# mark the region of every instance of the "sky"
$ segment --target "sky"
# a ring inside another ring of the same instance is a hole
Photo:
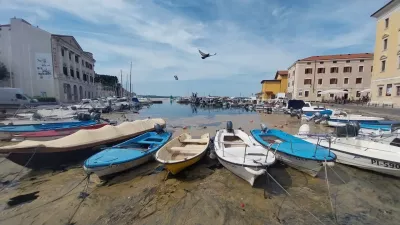
[[[201,95],[248,96],[261,91],[260,81],[264,79],[273,79],[277,70],[285,70],[299,59],[314,55],[359,53],[373,52],[375,37],[375,19],[369,16],[389,1],[386,0],[242,0],[67,0],[0,0],[0,24],[7,24],[12,17],[23,18],[32,24],[54,34],[73,35],[84,50],[93,53],[96,60],[95,73],[119,76],[122,69],[124,87],[126,83],[132,61],[132,90],[139,94],[176,95],[183,96],[196,91]],[[198,49],[218,55],[203,60],[198,53]],[[180,80],[174,80],[174,75],[178,76]]]

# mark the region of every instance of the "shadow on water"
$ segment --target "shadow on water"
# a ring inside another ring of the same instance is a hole
[[[28,203],[33,201],[39,197],[38,193],[40,192],[38,191],[27,194],[19,195],[15,197],[9,199],[9,202],[8,200],[7,204],[10,208],[15,206]]]

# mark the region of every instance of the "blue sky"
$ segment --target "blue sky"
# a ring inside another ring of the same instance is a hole
[[[126,79],[131,61],[133,62],[132,79],[133,90],[140,94],[179,95],[187,95],[192,91],[202,94],[237,96],[260,92],[262,79],[272,79],[276,71],[287,69],[295,60],[313,55],[369,52],[373,52],[375,35],[375,20],[369,16],[389,0],[284,0],[134,0],[53,0],[49,1],[37,0],[0,0],[0,24],[9,23],[9,18],[17,16],[52,33],[73,35],[84,49],[93,53],[97,61],[95,67],[96,72],[102,74],[119,75],[121,68]],[[197,49],[212,53],[217,52],[217,56],[202,60],[198,54]],[[178,75],[180,81],[175,81],[174,75]]]

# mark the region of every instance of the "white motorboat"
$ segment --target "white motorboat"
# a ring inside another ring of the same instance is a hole
[[[241,130],[236,130],[232,129],[232,124],[229,120],[227,124],[227,129],[222,129],[217,132],[214,143],[215,148],[215,152],[219,161],[222,165],[233,173],[250,183],[252,187],[257,177],[265,173],[268,166],[272,165],[276,160],[274,152],[265,148],[250,136]]]
[[[368,140],[361,139],[356,137],[348,137],[328,136],[314,135],[309,133],[309,127],[307,124],[303,124],[300,128],[298,136],[299,137],[308,142],[325,147],[329,147],[337,156],[336,162],[364,169],[373,171],[398,177],[400,177],[400,148],[395,146],[389,145]]]
[[[138,98],[139,103],[142,105],[149,105],[153,102],[148,98]]]
[[[334,111],[327,121],[328,126],[336,127],[339,126],[345,126],[345,124],[352,121],[357,122],[375,123],[379,123],[377,122],[385,119],[381,117],[373,117],[365,116],[357,114],[347,114],[346,112],[338,111]]]

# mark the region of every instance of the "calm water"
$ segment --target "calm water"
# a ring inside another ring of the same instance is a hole
[[[158,117],[174,119],[188,117],[196,116],[200,115],[201,116],[205,116],[211,118],[217,115],[227,115],[248,114],[255,114],[255,111],[247,111],[242,108],[233,108],[229,109],[217,108],[209,108],[207,107],[203,108],[198,106],[196,107],[189,104],[187,105],[183,104],[179,104],[175,102],[172,102],[168,99],[164,100],[162,104],[154,104],[148,107],[150,108],[144,107],[139,111],[140,117]]]

